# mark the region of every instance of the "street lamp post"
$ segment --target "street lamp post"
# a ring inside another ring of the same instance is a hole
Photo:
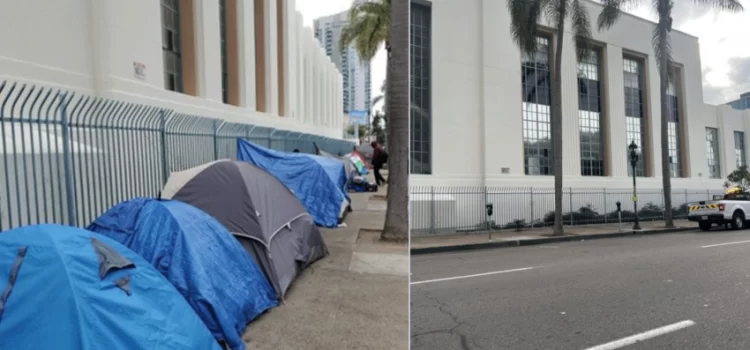
[[[633,196],[634,214],[635,216],[634,221],[633,230],[640,230],[641,228],[639,222],[637,204],[636,180],[636,168],[638,161],[638,155],[636,151],[638,147],[633,140],[628,147],[630,151],[630,164],[632,168],[633,182]]]

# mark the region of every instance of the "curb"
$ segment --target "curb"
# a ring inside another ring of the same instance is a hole
[[[696,227],[681,227],[677,228],[642,231],[628,231],[613,233],[605,233],[551,237],[528,239],[518,240],[496,241],[480,243],[446,246],[442,246],[419,248],[410,248],[410,255],[418,255],[479,250],[537,245],[585,240],[613,238],[637,236],[661,234],[684,232],[696,230]]]

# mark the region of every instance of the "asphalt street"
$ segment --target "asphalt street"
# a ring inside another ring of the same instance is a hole
[[[750,230],[699,232],[618,238],[470,252],[411,256],[411,349],[580,349],[585,350],[638,349],[750,349]]]

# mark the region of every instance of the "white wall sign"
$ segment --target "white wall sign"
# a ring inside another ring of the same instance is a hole
[[[140,80],[146,80],[146,68],[145,64],[138,62],[133,61],[134,77]]]

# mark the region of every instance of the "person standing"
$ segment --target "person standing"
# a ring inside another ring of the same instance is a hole
[[[371,162],[373,169],[376,182],[377,185],[380,186],[387,183],[386,179],[379,173],[385,163],[387,163],[387,154],[376,141],[372,141],[371,145],[373,149],[373,153]]]

